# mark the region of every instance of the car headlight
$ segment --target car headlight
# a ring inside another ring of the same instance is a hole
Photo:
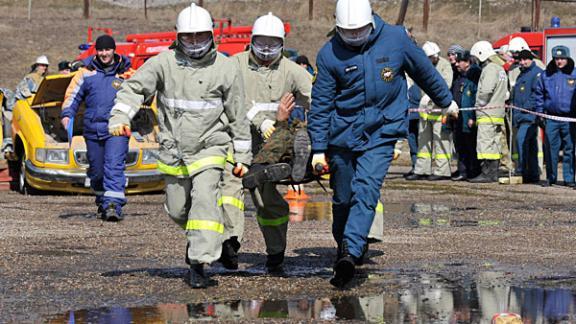
[[[46,149],[37,148],[35,152],[35,159],[40,162],[45,162],[46,156]]]
[[[68,164],[69,150],[67,149],[45,149],[45,162],[48,163],[64,164]]]
[[[157,163],[158,153],[159,152],[158,149],[143,149],[142,152],[142,164],[152,164]]]

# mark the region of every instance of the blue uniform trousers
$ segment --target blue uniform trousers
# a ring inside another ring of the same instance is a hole
[[[563,147],[563,175],[565,183],[572,183],[575,181],[574,166],[574,125],[572,125],[568,122],[555,121],[550,119],[546,121],[545,133],[546,147],[546,155],[548,159],[546,162],[546,176],[549,183],[554,184],[557,180],[557,168],[560,148]]]
[[[537,181],[539,178],[537,133],[538,126],[533,123],[521,123],[517,126],[516,141],[516,147],[518,151],[518,161],[516,169],[516,173],[521,174],[525,180],[533,181]]]
[[[412,171],[415,167],[417,159],[418,147],[418,141],[419,123],[419,119],[410,119],[409,122],[409,132],[407,137],[409,146],[412,165]]]
[[[126,156],[128,151],[128,142],[129,138],[124,136],[112,136],[105,139],[86,139],[87,151],[87,155],[89,162],[89,166],[87,174],[90,179],[90,183],[91,189],[96,193],[96,204],[105,210],[111,203],[115,203],[117,213],[121,213],[121,207],[126,203],[125,192],[126,178],[124,173]]]
[[[375,214],[375,209],[378,203],[383,182],[393,157],[395,141],[387,143],[363,152],[356,152],[344,149],[329,147],[328,154],[331,177],[330,184],[333,191],[333,225],[332,229],[334,237],[339,247],[345,239],[350,254],[356,257],[360,257],[368,236]]]

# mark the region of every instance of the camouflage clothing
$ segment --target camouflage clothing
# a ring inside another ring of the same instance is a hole
[[[294,138],[295,135],[298,130],[306,127],[306,123],[296,119],[290,126],[288,121],[276,122],[276,129],[270,138],[265,143],[259,152],[255,156],[253,160],[253,164],[271,164],[283,162],[291,164],[293,154]]]

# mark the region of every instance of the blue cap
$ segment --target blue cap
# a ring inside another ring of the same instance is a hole
[[[553,16],[551,19],[551,27],[556,28],[560,27],[561,20],[560,19],[558,16]]]
[[[568,47],[561,45],[553,47],[552,50],[552,56],[554,59],[557,58],[570,58],[570,51]]]

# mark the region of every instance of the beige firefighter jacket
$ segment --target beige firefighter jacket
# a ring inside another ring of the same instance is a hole
[[[450,88],[452,84],[453,80],[453,72],[452,67],[449,61],[442,57],[439,57],[439,61],[436,65],[436,69],[440,74],[447,84],[448,88]],[[426,120],[441,121],[443,113],[441,112],[426,112],[428,113],[421,112],[420,115],[421,118]],[[435,109],[440,109],[440,107],[436,106],[424,92],[423,95],[423,102],[422,100],[420,108]]]
[[[224,168],[229,144],[233,143],[235,161],[246,164],[251,163],[251,136],[244,106],[244,93],[242,80],[237,67],[232,60],[218,53],[214,49],[199,60],[193,60],[176,48],[149,59],[130,79],[123,83],[111,112],[110,126],[133,118],[146,98],[157,95],[158,119],[160,131],[158,137],[160,148],[158,163],[158,169],[165,174],[181,177],[192,176],[203,170],[210,168]]]
[[[487,60],[480,76],[476,98],[476,107],[499,107],[495,109],[477,110],[476,113],[477,118],[476,120],[477,124],[488,123],[502,125],[504,124],[505,108],[504,108],[508,90],[508,78],[506,73],[501,64],[501,60],[492,57]]]
[[[303,105],[306,112],[309,108],[311,99],[312,77],[306,70],[285,57],[281,56],[269,66],[259,66],[251,51],[245,51],[232,57],[238,63],[245,87],[245,105],[248,119],[254,128],[259,131],[263,121],[267,119],[274,121],[276,120],[276,114],[281,97],[286,93],[293,93],[297,103]]]

